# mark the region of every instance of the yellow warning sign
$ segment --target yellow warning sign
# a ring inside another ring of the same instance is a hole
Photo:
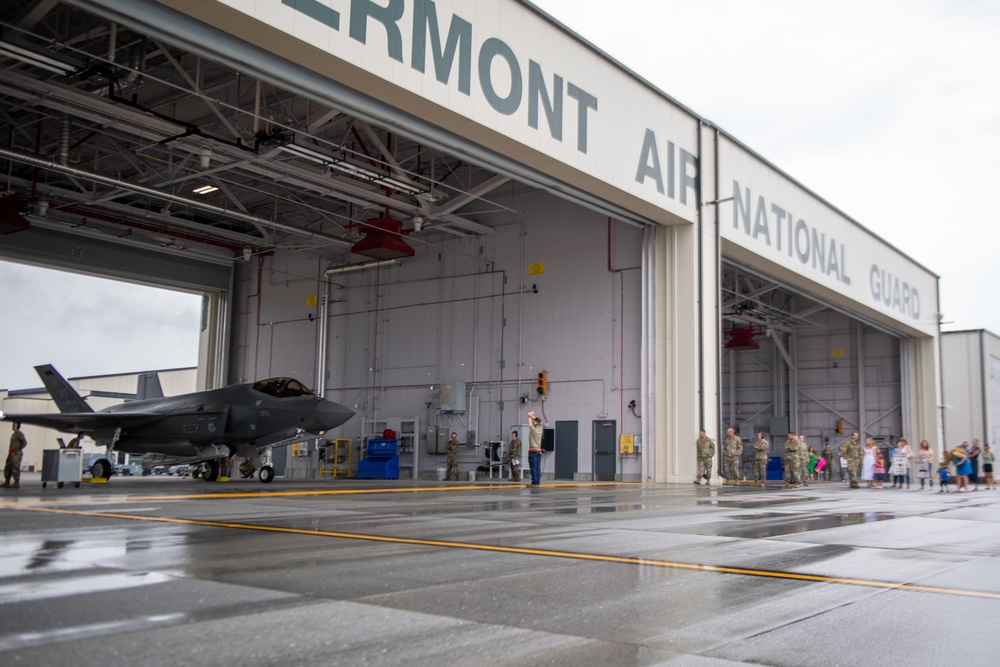
[[[620,435],[620,452],[623,454],[630,454],[634,453],[634,443],[635,435]]]
[[[832,356],[835,358],[839,358],[844,356],[846,352],[842,349],[838,348],[832,350]]]
[[[534,263],[529,265],[529,276],[543,275],[545,271],[545,267],[544,263]]]
[[[306,306],[311,307],[316,306],[318,302],[318,297],[315,295],[311,295],[306,297]]]

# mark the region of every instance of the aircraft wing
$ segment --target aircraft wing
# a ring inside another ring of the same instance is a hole
[[[64,432],[71,433],[83,432],[88,433],[103,429],[112,429],[118,427],[125,429],[135,428],[152,424],[164,419],[164,415],[155,413],[112,413],[82,412],[84,413],[8,414],[3,414],[3,420],[41,426]]]

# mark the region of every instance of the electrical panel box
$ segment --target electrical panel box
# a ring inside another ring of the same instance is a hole
[[[440,385],[440,412],[454,414],[464,414],[466,411],[466,388],[465,383],[452,383]]]
[[[770,434],[773,440],[774,439],[787,436],[789,432],[789,418],[786,416],[781,416],[779,417],[771,417],[770,422]]]
[[[439,429],[435,426],[427,426],[425,436],[426,442],[426,449],[429,454],[445,454],[444,443],[448,439],[442,440],[439,439]]]

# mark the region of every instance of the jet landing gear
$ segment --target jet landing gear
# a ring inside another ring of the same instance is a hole
[[[192,477],[196,478],[200,476],[204,481],[213,482],[218,480],[220,475],[220,462],[217,460],[208,460],[201,463],[195,468],[195,472],[192,473]]]
[[[112,472],[112,466],[109,460],[101,458],[93,463],[91,469],[91,477],[97,479],[110,479]]]
[[[259,473],[259,480],[263,483],[269,483],[273,480],[274,476],[274,472],[272,466],[268,465],[261,466]]]

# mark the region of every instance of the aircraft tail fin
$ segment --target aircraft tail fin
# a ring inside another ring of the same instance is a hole
[[[164,397],[159,379],[157,373],[145,373],[138,376],[137,395],[137,400],[155,399]]]
[[[35,366],[35,369],[60,411],[64,413],[81,413],[94,412],[91,407],[55,369],[52,365]]]

